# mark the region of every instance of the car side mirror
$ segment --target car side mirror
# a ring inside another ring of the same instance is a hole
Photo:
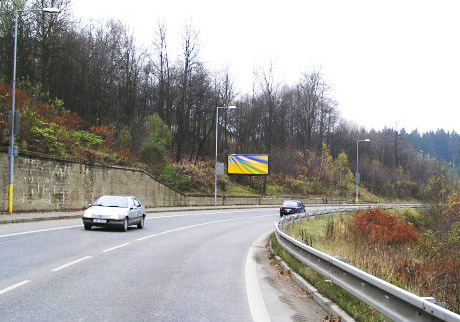
[[[89,202],[88,207],[91,207],[92,205],[92,203],[90,203]]]

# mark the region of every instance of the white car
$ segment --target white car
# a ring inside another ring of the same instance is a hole
[[[137,225],[137,228],[141,229],[144,227],[145,215],[145,208],[137,198],[132,196],[101,196],[87,209],[85,210],[82,218],[85,230],[90,230],[94,226],[112,226],[117,227],[123,231],[127,231],[129,225]]]

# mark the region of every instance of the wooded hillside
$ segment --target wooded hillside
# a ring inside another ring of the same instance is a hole
[[[343,179],[352,182],[351,172],[356,172],[356,140],[369,138],[371,143],[360,143],[360,171],[363,184],[376,194],[399,198],[421,197],[420,187],[436,174],[447,177],[447,168],[428,155],[420,152],[415,139],[402,130],[389,129],[367,131],[340,118],[338,104],[331,95],[330,88],[319,71],[304,71],[296,84],[281,84],[274,79],[274,67],[258,70],[254,78],[254,90],[249,93],[235,93],[230,67],[217,72],[209,70],[200,57],[199,32],[191,24],[184,24],[181,56],[169,57],[167,25],[160,23],[151,30],[152,46],[140,47],[125,24],[115,20],[83,24],[77,21],[70,10],[71,0],[33,0],[21,1],[7,0],[0,3],[0,79],[4,86],[0,99],[1,113],[1,145],[8,145],[7,119],[11,104],[10,85],[12,81],[14,33],[14,10],[22,8],[59,7],[62,11],[57,15],[33,12],[20,15],[18,33],[17,83],[24,96],[31,97],[38,104],[53,106],[55,117],[43,112],[39,123],[24,122],[20,140],[21,148],[59,154],[79,153],[76,147],[72,153],[69,143],[53,147],[51,140],[62,138],[56,124],[80,133],[66,136],[70,140],[83,140],[79,147],[99,149],[112,155],[113,162],[144,162],[154,171],[163,172],[166,161],[195,164],[214,160],[216,106],[237,105],[235,110],[219,110],[219,160],[224,161],[226,153],[268,153],[272,155],[272,172],[277,180],[296,180],[302,183],[320,183],[324,186],[338,186]],[[17,108],[23,111],[33,111],[25,99],[18,99]],[[298,192],[314,193],[315,188]]]

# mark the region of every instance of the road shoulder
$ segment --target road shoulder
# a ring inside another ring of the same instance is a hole
[[[254,258],[256,263],[257,275],[262,296],[271,321],[288,322],[306,322],[333,321],[329,316],[312,298],[308,293],[294,283],[290,277],[290,274],[282,271],[274,258],[272,258],[268,245],[269,239],[269,235],[268,235],[258,244],[250,245],[255,249]]]

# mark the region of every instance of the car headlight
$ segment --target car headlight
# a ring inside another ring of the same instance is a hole
[[[121,219],[121,216],[117,214],[113,215],[112,216],[111,214],[110,219],[118,220]]]

